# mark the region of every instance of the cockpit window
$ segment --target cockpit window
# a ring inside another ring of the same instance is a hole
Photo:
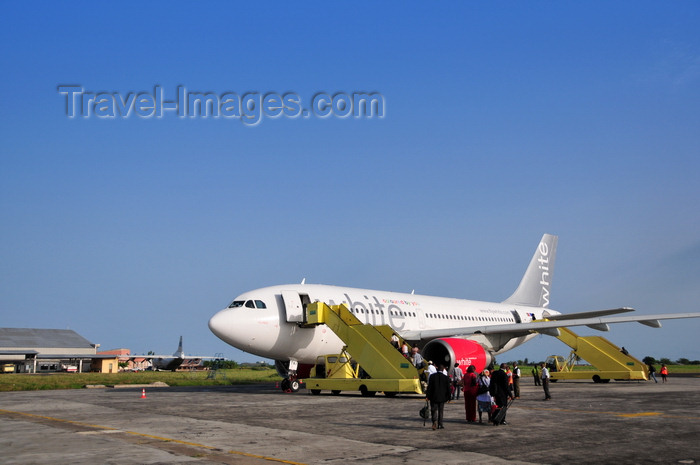
[[[240,300],[235,300],[230,304],[228,308],[236,308],[245,307],[250,308],[267,309],[266,305],[263,301],[259,300],[246,300],[248,301]]]

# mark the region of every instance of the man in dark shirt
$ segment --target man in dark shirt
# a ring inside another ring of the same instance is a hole
[[[428,385],[426,393],[426,398],[430,401],[432,421],[432,430],[443,429],[443,417],[444,405],[450,398],[450,382],[449,378],[445,373],[446,368],[444,363],[438,364],[438,371],[430,376],[428,381]]]
[[[491,375],[491,380],[489,388],[490,393],[494,398],[495,402],[499,409],[507,408],[507,403],[510,396],[508,377],[506,373],[507,364],[501,364],[500,369],[492,372]],[[505,414],[499,423],[494,420],[494,424],[507,424],[505,420]],[[495,419],[497,412],[492,416]]]

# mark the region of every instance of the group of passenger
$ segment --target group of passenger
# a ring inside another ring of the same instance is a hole
[[[393,333],[390,339],[391,344],[407,359],[413,364],[415,368],[419,370],[421,383],[424,392],[426,391],[428,384],[428,377],[437,370],[435,366],[431,362],[424,359],[417,344],[415,344],[411,347],[404,341],[402,342],[396,333]]]
[[[465,402],[466,419],[468,423],[477,422],[477,412],[478,414],[478,423],[483,423],[483,414],[486,413],[487,422],[491,422],[495,425],[507,424],[505,411],[495,419],[501,409],[507,409],[508,401],[520,397],[520,391],[519,386],[520,370],[515,363],[512,369],[506,364],[502,363],[497,370],[490,366],[477,376],[474,365],[469,366],[463,381],[463,386]]]
[[[460,392],[464,392],[466,422],[484,424],[484,412],[486,416],[486,422],[505,426],[508,402],[520,398],[520,385],[521,371],[516,361],[510,366],[504,363],[500,364],[497,368],[490,366],[481,373],[476,372],[475,366],[470,365],[464,375],[457,362],[448,372],[444,364],[438,364],[437,369],[432,362],[428,362],[426,371],[428,378],[426,397],[430,402],[433,422],[433,429],[443,429],[442,414],[444,407],[444,403],[459,399]],[[549,388],[550,375],[548,368],[543,362],[538,369],[536,366],[533,370],[543,388],[545,396],[544,400],[551,399]]]
[[[426,373],[428,377],[426,397],[430,402],[433,425],[433,429],[442,429],[444,404],[460,398],[460,392],[464,392],[466,422],[483,424],[485,412],[487,423],[505,426],[508,402],[520,398],[520,385],[521,371],[516,361],[511,367],[503,362],[498,368],[490,366],[481,373],[477,373],[474,365],[470,365],[464,374],[457,362],[448,372],[444,364],[438,364],[437,368],[431,362],[427,362]],[[531,369],[536,386],[542,386],[544,393],[544,401],[551,400],[549,367],[544,363]],[[668,375],[668,367],[663,365],[660,372],[664,383]],[[649,365],[650,378],[656,380],[654,367]]]
[[[410,349],[406,341],[401,342],[397,334],[393,333],[390,339],[391,344],[406,358],[409,358],[410,354]]]
[[[650,362],[647,366],[650,379],[653,379],[655,383],[659,383],[656,377],[656,369]],[[662,364],[662,366],[660,370],[660,374],[662,378],[662,383],[666,383],[669,372],[666,364]]]
[[[401,343],[398,337],[395,333],[391,339],[392,344],[421,372],[421,377],[426,398],[430,403],[432,424],[433,429],[444,429],[443,420],[444,404],[460,398],[460,392],[464,392],[466,420],[469,423],[476,423],[478,413],[478,423],[483,424],[483,414],[486,413],[486,421],[495,425],[506,425],[507,402],[520,398],[520,379],[522,374],[517,362],[513,362],[512,368],[504,362],[496,369],[491,365],[477,375],[475,365],[470,365],[464,374],[457,362],[448,371],[445,363],[440,363],[436,366],[433,362],[424,359],[416,343],[411,349],[406,342]],[[549,390],[550,380],[549,368],[544,362],[538,366],[534,365],[531,372],[536,386],[542,386],[545,396],[543,400],[547,401],[552,398]],[[648,364],[649,377],[657,382],[654,365]],[[664,384],[668,375],[668,367],[664,364],[660,371]]]
[[[507,424],[505,419],[506,415],[505,411],[498,415],[500,409],[507,409],[507,404],[509,400],[519,397],[519,384],[520,370],[515,363],[512,369],[507,364],[501,364],[498,370],[487,369],[477,376],[475,366],[470,365],[464,375],[457,362],[447,373],[445,365],[440,363],[436,369],[433,364],[428,363],[428,383],[426,391],[426,398],[430,401],[433,429],[444,429],[443,420],[444,403],[459,399],[459,392],[464,391],[466,418],[467,422],[472,423],[476,422],[478,413],[478,422],[483,424],[483,414],[486,413],[488,422],[493,422],[494,425]]]
[[[406,358],[409,359],[414,366],[419,369],[424,367],[424,361],[417,344],[415,344],[410,348],[406,341],[401,342],[397,334],[393,333],[390,339],[391,344]]]

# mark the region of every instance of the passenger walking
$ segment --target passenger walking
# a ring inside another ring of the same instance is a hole
[[[467,372],[462,379],[464,394],[466,417],[466,422],[475,422],[476,420],[478,383],[478,379],[475,368],[472,364],[467,368]]]
[[[391,344],[398,350],[400,349],[399,340],[399,338],[397,334],[395,333],[393,333],[390,340]]]
[[[424,367],[424,360],[417,346],[414,346],[412,350],[412,354],[413,364],[417,369],[420,369]]]
[[[521,375],[521,371],[516,361],[515,363],[514,361],[512,373],[513,389],[514,398],[519,399],[520,397],[520,393],[519,380]]]
[[[491,375],[491,379],[489,391],[499,409],[507,409],[507,403],[509,398],[511,397],[509,389],[507,370],[507,365],[504,363],[500,365],[500,369],[495,371]],[[502,424],[506,426],[505,413],[499,423],[492,418],[494,425]]]
[[[458,400],[460,396],[460,393],[462,385],[463,373],[460,367],[459,368],[459,363],[455,363],[452,370],[452,374],[451,379],[453,388],[452,393],[452,400]]]
[[[541,363],[541,376],[542,386],[544,391],[545,397],[543,400],[546,401],[551,399],[549,388],[550,377],[549,370],[545,364],[546,363]]]
[[[665,383],[667,382],[667,377],[669,373],[666,364],[663,364],[661,368],[660,373],[662,378],[662,382]]]
[[[654,383],[658,383],[658,381],[655,375],[655,373],[656,371],[654,366],[650,363],[648,365],[648,371],[650,379],[652,379],[656,382]]]
[[[405,340],[401,346],[401,351],[402,355],[406,358],[409,358],[409,347]]]
[[[437,372],[437,370],[435,367],[435,366],[432,361],[428,361],[428,366],[426,370],[428,379],[432,376],[431,375]]]
[[[444,404],[450,399],[450,384],[449,377],[444,373],[445,369],[445,365],[440,363],[437,372],[433,374],[429,377],[428,386],[426,394],[426,399],[430,401],[431,410],[432,426],[433,430],[444,428],[443,423]]]
[[[489,370],[484,370],[477,380],[477,394],[476,398],[478,406],[479,423],[482,424],[482,416],[483,412],[487,412],[487,422],[491,423],[491,415],[493,400],[489,392],[490,382],[490,374]]]

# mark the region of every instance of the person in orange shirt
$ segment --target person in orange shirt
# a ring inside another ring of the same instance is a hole
[[[514,399],[514,391],[513,374],[509,365],[506,369],[506,374],[508,378],[508,384],[509,396]]]
[[[665,383],[667,382],[668,370],[667,366],[664,363],[661,368],[660,373],[662,377],[662,382]]]
[[[520,395],[519,378],[520,380],[521,372],[517,362],[514,362],[512,373],[513,389],[513,394],[515,399],[519,399]]]

